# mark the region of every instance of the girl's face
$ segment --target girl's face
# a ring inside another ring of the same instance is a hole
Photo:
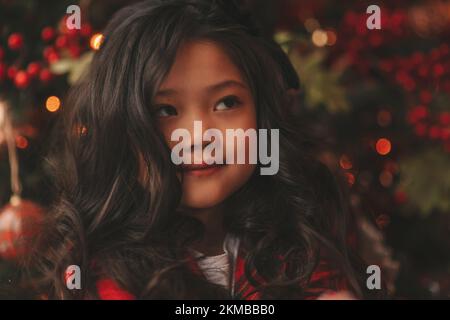
[[[194,148],[194,138],[199,133],[194,131],[194,121],[202,121],[202,133],[208,129],[214,128],[220,130],[224,139],[222,155],[226,156],[225,146],[232,141],[226,141],[225,129],[257,129],[256,111],[254,101],[250,90],[239,70],[219,46],[211,42],[192,41],[186,44],[180,48],[173,66],[161,85],[152,104],[153,112],[158,121],[159,127],[171,149],[181,141],[171,141],[171,135],[174,130],[182,128],[190,132],[192,142],[189,147]],[[256,164],[248,164],[248,139],[245,140],[246,164],[226,164],[214,166],[181,165],[178,176],[182,183],[183,194],[182,199],[182,205],[189,208],[198,209],[211,208],[221,203],[247,182],[255,169]],[[202,151],[211,142],[200,142]],[[238,150],[235,146],[235,155]]]

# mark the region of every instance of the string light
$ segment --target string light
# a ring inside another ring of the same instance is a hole
[[[46,103],[46,109],[50,112],[54,112],[58,111],[61,105],[60,99],[58,97],[54,96],[51,96],[47,98]]]
[[[103,34],[99,33],[97,33],[92,36],[90,40],[90,47],[94,50],[99,50],[103,42],[104,38]]]
[[[318,47],[322,47],[326,45],[328,41],[327,31],[326,33],[324,30],[318,29],[312,33],[312,43]]]
[[[392,146],[390,140],[389,140],[385,138],[380,138],[376,143],[376,151],[381,155],[386,155],[390,153],[391,151]]]

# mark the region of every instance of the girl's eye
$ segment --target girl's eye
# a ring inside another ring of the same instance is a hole
[[[176,111],[175,107],[168,105],[164,105],[166,106],[160,106],[156,108],[155,113],[157,117],[168,117],[177,115],[177,111]]]
[[[226,97],[223,99],[216,105],[214,110],[217,111],[227,110],[235,107],[239,105],[240,104],[240,100],[237,97],[233,96],[228,96],[230,97]]]

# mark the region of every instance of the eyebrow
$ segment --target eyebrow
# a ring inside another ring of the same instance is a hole
[[[248,89],[247,85],[239,81],[235,80],[226,80],[216,84],[208,86],[206,89],[209,93],[213,93],[216,92],[232,87],[238,87],[244,89]],[[156,96],[163,97],[175,95],[179,92],[175,89],[164,89],[157,92]]]

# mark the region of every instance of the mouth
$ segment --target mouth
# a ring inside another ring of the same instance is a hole
[[[204,163],[200,164],[182,165],[180,169],[186,175],[195,176],[199,177],[208,176],[216,173],[226,166],[224,165],[226,164],[211,164],[211,165]]]

